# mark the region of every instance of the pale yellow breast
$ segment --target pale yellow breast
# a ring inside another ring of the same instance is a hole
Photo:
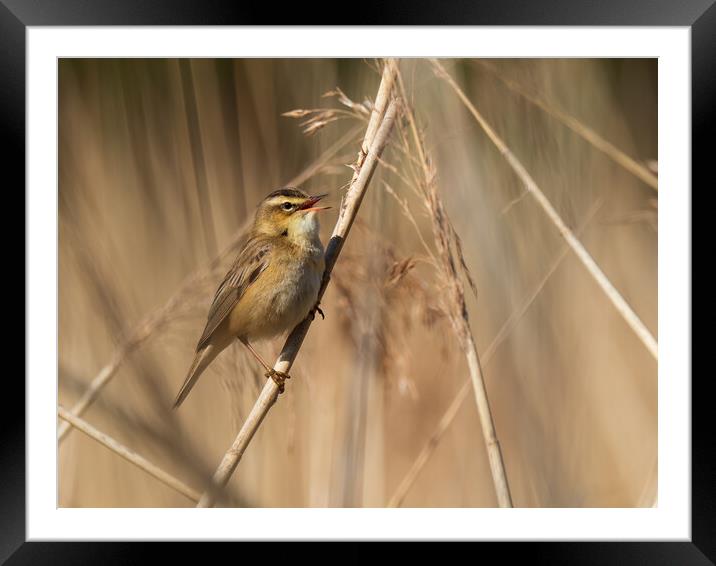
[[[252,285],[251,284],[228,317],[229,332],[235,336],[242,336],[252,340],[272,337],[290,330],[306,317],[311,308],[315,305],[324,269],[323,251],[314,250],[309,253],[277,253],[272,255],[269,265]]]

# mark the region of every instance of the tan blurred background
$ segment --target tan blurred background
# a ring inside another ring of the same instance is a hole
[[[264,382],[261,370],[238,343],[220,356],[178,411],[169,411],[192,357],[215,289],[232,259],[230,252],[211,272],[204,269],[246,223],[263,195],[295,178],[308,193],[330,192],[329,203],[338,206],[365,124],[347,115],[307,137],[296,120],[280,114],[297,108],[342,107],[334,98],[321,96],[337,86],[356,103],[374,98],[380,78],[376,61],[356,59],[63,60],[59,64],[59,403],[69,409],[100,370],[130,343],[119,369],[83,418],[196,489],[201,489],[231,443]],[[322,304],[327,319],[313,323],[284,394],[268,416],[229,483],[227,506],[385,506],[468,375],[465,358],[440,307],[440,286],[430,266],[421,261],[419,237],[385,187],[386,182],[413,208],[421,233],[431,245],[430,224],[399,173],[406,158],[394,142],[383,158],[398,169],[378,168]],[[657,365],[572,254],[568,253],[508,338],[485,366],[486,383],[515,507],[626,507],[652,505],[656,493]],[[443,61],[470,98],[529,171],[567,223],[581,231],[581,241],[655,336],[657,332],[657,254],[656,193],[559,122],[509,89],[499,77],[515,80],[593,129],[641,163],[657,159],[657,60],[505,59],[482,64],[471,60]],[[467,292],[470,319],[479,351],[484,351],[507,318],[532,291],[564,248],[564,243],[506,163],[450,89],[422,59],[401,61],[406,87],[436,161],[439,187],[478,289],[477,299]],[[74,429],[59,446],[60,507],[190,507],[193,503]],[[474,401],[470,395],[405,497],[405,507],[495,506],[496,501]],[[145,316],[163,307],[181,287],[183,291],[156,325]],[[282,340],[256,344],[269,359],[280,351]],[[326,242],[336,217],[335,209],[323,217],[322,235]]]

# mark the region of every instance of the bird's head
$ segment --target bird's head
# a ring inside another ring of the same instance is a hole
[[[319,227],[316,213],[331,208],[327,206],[315,206],[325,195],[310,196],[301,190],[289,187],[276,190],[265,197],[258,207],[254,227],[254,231],[271,236],[283,236],[297,242],[317,238]]]

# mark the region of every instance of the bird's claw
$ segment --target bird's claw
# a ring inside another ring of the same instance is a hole
[[[284,384],[286,379],[290,379],[291,376],[289,374],[272,369],[271,369],[265,373],[265,378],[271,378],[277,385],[279,389],[279,394],[283,393],[285,388]]]
[[[317,304],[309,311],[309,315],[312,321],[313,319],[314,321],[316,312],[318,312],[321,316],[323,321],[324,319],[325,321],[325,317],[324,313],[317,302]]]

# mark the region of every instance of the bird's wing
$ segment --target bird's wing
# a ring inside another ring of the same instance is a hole
[[[213,333],[219,325],[232,310],[250,286],[269,265],[270,258],[271,244],[265,240],[253,238],[249,238],[229,271],[220,285],[209,310],[207,324],[197,346],[197,351],[206,346]]]

